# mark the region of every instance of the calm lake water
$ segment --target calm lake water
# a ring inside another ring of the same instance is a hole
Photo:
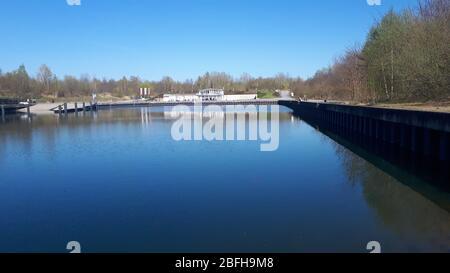
[[[174,141],[171,136],[171,128],[174,121],[169,108],[127,108],[101,111],[77,116],[59,117],[55,115],[27,117],[9,116],[0,126],[0,252],[67,252],[66,245],[68,241],[80,241],[83,252],[368,252],[365,247],[369,241],[380,241],[383,252],[450,252],[450,212],[441,204],[450,202],[444,193],[438,202],[404,184],[310,126],[285,108],[280,108],[280,146],[276,152],[260,152],[260,142],[244,141]]]

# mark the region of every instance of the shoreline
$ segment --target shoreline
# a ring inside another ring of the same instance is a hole
[[[406,110],[427,112],[450,113],[450,103],[442,103],[439,105],[435,105],[427,103],[407,103],[385,104],[387,103],[370,105],[364,104],[356,104],[351,102],[335,101],[329,101],[329,103],[344,104],[342,105],[360,106],[383,109],[402,110]],[[55,108],[62,104],[62,102],[55,103],[48,102],[44,103],[39,103],[31,107],[30,108],[30,113],[38,115],[54,114],[55,113],[49,109]],[[126,100],[114,101],[108,100],[110,101],[100,101],[97,103],[101,106],[118,105],[116,106],[135,104],[150,105],[153,103],[158,106],[158,102],[148,102],[133,100]],[[281,99],[259,99],[255,101],[256,103],[267,102],[272,102],[278,101]],[[19,113],[27,113],[27,108],[16,111]],[[73,108],[75,102],[68,103],[68,108]],[[320,100],[309,100],[309,102],[313,102],[324,103]],[[82,102],[77,102],[79,108],[82,104]],[[243,103],[243,101],[236,101],[236,104]],[[181,101],[180,104],[184,104]],[[162,106],[164,103],[161,103]]]
[[[186,104],[187,105],[193,105],[193,102],[155,102],[135,100],[124,100],[122,101],[101,101],[97,102],[98,107],[116,107],[139,106],[173,106]],[[55,114],[51,109],[55,108],[64,103],[39,103],[35,105],[30,107],[30,113],[37,115],[51,115]],[[241,104],[246,104],[244,105],[253,104],[278,104],[279,99],[256,99],[258,100],[238,101],[226,101],[216,102],[220,105]],[[75,102],[67,103],[68,109],[75,108]],[[18,113],[27,113],[27,108],[16,111]],[[204,105],[215,104],[212,102],[203,102]],[[82,105],[82,102],[76,102],[79,109]],[[86,107],[90,104],[86,103]]]

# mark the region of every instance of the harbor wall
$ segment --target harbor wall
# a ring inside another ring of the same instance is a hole
[[[360,106],[356,106],[326,103],[288,101],[280,101],[279,104],[290,108],[301,117],[329,126],[336,130],[362,136],[367,139],[372,139],[377,141],[378,145],[387,145],[394,146],[417,155],[429,158],[433,160],[448,161],[450,158],[450,113],[429,112],[380,108]]]

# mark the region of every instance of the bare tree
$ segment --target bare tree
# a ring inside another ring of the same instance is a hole
[[[44,64],[40,66],[37,75],[37,79],[44,87],[44,93],[48,94],[50,93],[51,81],[53,80],[54,76],[54,75],[50,69],[47,65]]]

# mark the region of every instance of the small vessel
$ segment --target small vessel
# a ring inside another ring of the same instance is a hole
[[[0,108],[4,110],[4,111],[8,113],[10,112],[14,112],[18,110],[30,107],[36,105],[36,101],[30,99],[23,101],[19,99],[1,98],[0,99]]]

